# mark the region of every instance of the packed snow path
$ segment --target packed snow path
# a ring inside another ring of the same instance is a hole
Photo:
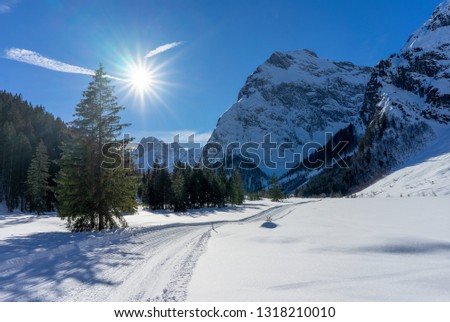
[[[228,222],[222,220],[198,223],[188,223],[122,230],[113,232],[90,234],[72,234],[61,232],[40,233],[8,239],[0,246],[2,261],[0,265],[0,301],[182,301],[186,299],[187,284],[190,280],[195,263],[204,251],[209,237],[216,232],[215,228]],[[267,216],[283,216],[291,212],[295,204],[287,204],[270,208],[250,217],[232,222],[246,222],[265,220]]]

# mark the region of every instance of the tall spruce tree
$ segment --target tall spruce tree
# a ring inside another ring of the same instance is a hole
[[[232,175],[230,179],[230,189],[231,187],[230,196],[230,202],[235,205],[240,205],[243,203],[244,199],[244,194],[245,194],[242,182],[241,177],[238,171],[235,170]]]
[[[185,175],[186,170],[182,168],[185,167],[179,162],[177,166],[174,169],[171,177],[172,185],[172,195],[171,202],[173,206],[173,210],[176,212],[183,212],[187,210],[188,199]]]
[[[123,213],[133,213],[136,209],[136,182],[126,149],[127,140],[118,138],[126,124],[121,124],[119,114],[124,108],[118,105],[114,90],[101,65],[100,65],[82,98],[76,108],[75,119],[72,123],[72,137],[63,147],[63,152],[57,190],[58,212],[60,217],[67,219],[68,227],[73,231],[88,231],[109,229],[126,226],[126,222],[123,218]]]
[[[49,182],[50,175],[49,172],[50,162],[45,144],[41,141],[38,146],[27,173],[27,192],[29,203],[29,209],[39,215],[48,210],[47,199],[49,189],[50,191]]]

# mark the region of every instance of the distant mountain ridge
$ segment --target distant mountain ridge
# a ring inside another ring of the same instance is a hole
[[[161,166],[167,167],[170,171],[180,162],[193,166],[199,162],[201,150],[200,148],[200,144],[194,142],[180,143],[175,136],[174,142],[168,143],[152,136],[141,138],[141,141],[135,147],[133,154],[135,161],[135,165],[141,172],[154,167],[155,163],[157,163]]]

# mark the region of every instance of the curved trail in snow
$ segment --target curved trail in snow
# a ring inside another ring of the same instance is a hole
[[[176,224],[123,230],[102,235],[97,233],[96,238],[88,238],[72,241],[62,239],[58,242],[58,236],[52,236],[56,247],[42,252],[36,252],[20,257],[14,257],[0,264],[0,301],[182,301],[186,299],[187,286],[198,258],[206,251],[208,239],[222,224],[262,221],[269,217],[275,220],[289,214],[299,203],[276,206],[244,219],[233,221],[214,221],[199,223]],[[44,238],[49,238],[48,233]]]

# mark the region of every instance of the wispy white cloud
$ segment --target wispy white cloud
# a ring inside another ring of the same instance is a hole
[[[184,42],[182,41],[178,41],[180,42],[174,42],[170,43],[160,46],[153,50],[152,50],[145,55],[145,58],[149,58],[162,53],[164,52],[180,45]]]
[[[4,51],[3,59],[4,58],[17,61],[37,66],[51,70],[60,72],[90,75],[94,75],[95,71],[91,69],[69,64],[44,56],[39,53],[30,50],[17,48],[10,48],[5,50]],[[149,58],[164,52],[182,44],[184,42],[180,41],[178,42],[174,42],[160,46],[146,54],[144,58]],[[9,3],[0,3],[0,13],[5,13],[12,9]],[[107,75],[106,77],[117,80],[124,81],[126,80],[111,75]]]
[[[4,58],[38,66],[44,68],[60,72],[90,75],[94,75],[95,71],[91,69],[86,68],[68,64],[57,60],[46,57],[36,52],[25,49],[13,48],[4,50]],[[106,76],[112,79],[120,80],[122,79],[112,76],[108,75]]]
[[[8,59],[26,63],[34,65],[48,69],[61,72],[91,75],[95,75],[93,70],[85,68],[64,63],[54,59],[48,58],[36,52],[25,49],[11,48],[4,51],[4,57]]]

